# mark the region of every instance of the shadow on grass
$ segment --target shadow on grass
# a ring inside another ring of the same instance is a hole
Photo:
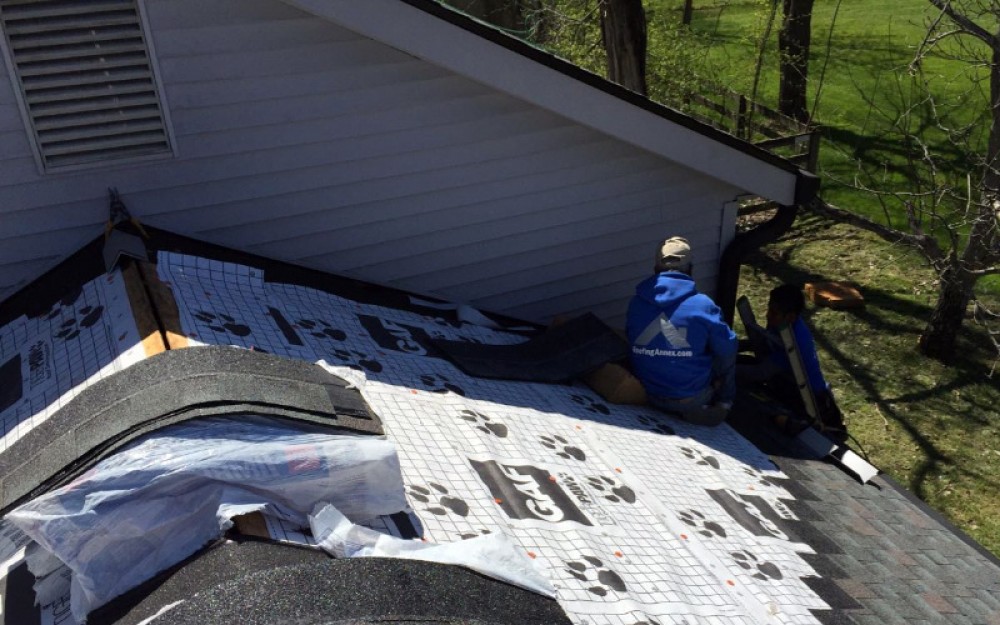
[[[874,374],[870,368],[849,354],[840,343],[832,340],[824,332],[814,331],[814,339],[843,370],[852,372],[852,377],[865,394],[877,407],[882,416],[897,423],[920,449],[923,458],[915,468],[909,482],[909,488],[920,498],[926,500],[929,494],[926,488],[929,481],[943,472],[944,466],[948,466],[950,470],[976,477],[996,487],[998,483],[981,474],[966,470],[957,463],[953,457],[944,453],[926,433],[928,422],[909,418],[896,409],[897,405],[934,402],[947,402],[947,397],[957,391],[974,386],[983,371],[977,370],[970,362],[951,366],[959,372],[948,383],[887,398],[879,388],[880,376]],[[872,332],[885,332],[889,328],[899,328],[899,324],[887,323],[872,313],[856,313],[855,317],[865,323]],[[992,424],[987,420],[973,415],[975,408],[985,411],[990,407],[966,400],[971,407],[961,417],[967,424],[971,422],[977,427],[987,427]],[[873,299],[870,304],[875,307],[877,301],[886,301],[886,298]],[[908,330],[916,339],[920,332]],[[917,354],[914,346],[914,358],[924,358]],[[887,298],[898,302],[898,298]]]
[[[904,179],[914,174],[907,159],[920,160],[922,154],[918,145],[914,143],[908,144],[900,135],[891,133],[863,134],[849,128],[833,126],[825,126],[822,131],[824,139],[849,148],[849,152],[853,160],[879,164],[881,172],[884,166],[884,172],[898,175]],[[961,145],[941,140],[934,145],[936,164],[945,171],[963,173],[975,167],[975,163],[970,157],[970,152]],[[925,132],[935,127],[934,119],[922,118],[918,126],[913,132],[913,136],[925,136]]]
[[[815,341],[844,371],[848,371],[869,400],[876,405],[883,417],[897,423],[920,449],[924,459],[915,468],[909,483],[909,489],[922,499],[928,498],[927,483],[947,465],[950,470],[969,475],[997,486],[989,477],[957,466],[954,458],[943,452],[926,433],[927,425],[902,413],[896,406],[934,402],[948,403],[949,396],[965,388],[976,386],[984,375],[981,365],[970,360],[961,359],[950,368],[955,372],[950,382],[927,389],[921,389],[894,397],[886,397],[880,387],[883,376],[861,357],[856,356],[858,344],[845,345],[810,324]],[[907,300],[886,290],[865,286],[866,309],[845,312],[864,328],[859,331],[869,335],[894,335],[913,345],[913,358],[922,358],[915,349],[920,332],[920,324],[905,323],[905,319],[928,319],[932,307]],[[840,239],[829,228],[829,223],[822,220],[805,218],[798,221],[795,230],[783,236],[780,247],[757,252],[746,263],[777,282],[802,285],[808,282],[830,280],[831,276],[817,273],[788,262],[792,254],[805,243],[814,244],[818,241]],[[988,420],[974,414],[977,410],[985,413],[994,407],[976,398],[966,398],[967,408],[961,416],[965,425],[975,429],[992,425]],[[870,350],[865,350],[864,356],[871,357]]]

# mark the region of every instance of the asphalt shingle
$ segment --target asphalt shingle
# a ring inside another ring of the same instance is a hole
[[[836,609],[837,616],[824,615],[823,622],[846,622],[847,618],[859,625],[897,623],[939,623],[958,624],[994,622],[1000,609],[1000,569],[995,558],[981,549],[906,492],[901,492],[895,483],[880,477],[868,486],[859,483],[837,467],[822,460],[804,459],[768,449],[780,469],[791,478],[798,500],[790,507],[810,529],[800,533],[818,554],[803,556],[827,581],[809,583]],[[823,535],[814,546],[808,538]],[[830,580],[834,581],[837,592],[831,592]]]

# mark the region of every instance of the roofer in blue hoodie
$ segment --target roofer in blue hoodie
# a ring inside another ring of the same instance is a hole
[[[703,425],[717,425],[726,418],[735,396],[735,363],[738,346],[737,337],[724,320],[720,308],[706,295],[699,293],[691,276],[691,250],[688,240],[673,236],[662,243],[655,256],[654,275],[639,283],[628,309],[626,325],[631,349],[631,361],[634,372],[645,388],[651,404],[664,411],[675,414],[690,422]]]

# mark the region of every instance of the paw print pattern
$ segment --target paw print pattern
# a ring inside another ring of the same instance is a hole
[[[664,435],[674,435],[676,434],[675,430],[668,425],[654,418],[644,415],[640,415],[637,420],[650,431]]]
[[[731,554],[737,564],[742,568],[746,570],[756,570],[752,577],[763,581],[780,580],[784,577],[779,568],[774,564],[770,562],[762,562],[754,555],[747,551],[738,551]]]
[[[58,338],[65,340],[70,340],[77,337],[81,333],[82,329],[92,327],[101,319],[104,311],[104,306],[99,306],[93,307],[88,305],[76,311],[82,318],[73,317],[66,320],[62,323],[55,335]]]
[[[474,532],[470,533],[464,533],[459,535],[461,540],[466,540],[482,536],[491,534],[491,530],[487,529],[482,529],[477,532],[479,533]]]
[[[723,537],[727,536],[725,529],[720,525],[713,521],[706,521],[706,517],[700,512],[696,510],[690,509],[678,513],[678,518],[686,524],[694,528],[700,534],[708,538]]]
[[[52,320],[61,315],[64,308],[72,308],[83,294],[83,290],[82,285],[78,285],[77,287],[67,293],[58,301],[54,303],[52,308],[48,315],[43,318],[46,320]]]
[[[347,334],[343,331],[332,326],[327,322],[322,320],[304,319],[300,319],[296,322],[296,326],[304,330],[316,338],[325,339],[330,339],[338,341],[343,341],[347,338]]]
[[[764,475],[762,471],[756,468],[744,465],[742,468],[744,473],[753,481],[757,482],[759,485],[768,487],[777,486],[770,477]]]
[[[428,484],[430,488],[418,485],[411,485],[408,489],[408,493],[413,500],[430,506],[425,505],[425,509],[435,515],[446,515],[450,513],[465,517],[469,514],[469,507],[465,501],[457,497],[449,496],[447,488],[438,484],[429,482]]]
[[[795,515],[785,502],[778,500],[770,501],[771,508],[778,514],[781,519],[788,520],[796,520],[797,518]],[[776,480],[774,482],[770,482],[772,485],[779,486]]]
[[[235,318],[227,314],[198,310],[193,315],[194,318],[202,322],[207,327],[215,332],[222,333],[228,333],[240,337],[244,337],[249,336],[252,332],[249,326],[238,322]]]
[[[583,407],[590,412],[606,415],[611,415],[610,409],[605,405],[587,396],[575,394],[571,395],[572,401],[583,406]]]
[[[432,322],[440,326],[449,328],[460,329],[464,324],[459,320],[455,320],[447,319],[439,317],[430,318]]]
[[[51,310],[44,318],[46,320],[52,320],[60,316],[65,308],[70,308],[74,306],[83,294],[83,290],[82,285],[78,285],[72,290],[68,292],[58,301],[54,303]]]
[[[584,451],[574,446],[570,446],[568,441],[564,438],[558,435],[544,435],[539,437],[541,444],[545,447],[556,451],[556,455],[566,459],[575,459],[579,461],[586,461],[586,455]]]
[[[581,561],[566,561],[566,572],[583,583],[598,584],[587,588],[588,592],[603,597],[607,595],[609,591],[623,592],[627,591],[627,586],[619,575],[605,566],[601,560],[595,557],[586,555],[581,557]]]
[[[633,490],[627,486],[618,483],[613,479],[602,476],[590,476],[586,478],[589,485],[597,491],[601,493],[604,498],[613,503],[625,502],[631,504],[635,503],[636,496]]]
[[[72,290],[67,293],[61,298],[60,303],[63,307],[69,307],[74,306],[83,293],[83,289],[82,285],[78,285]]]
[[[380,373],[383,369],[382,365],[365,354],[356,350],[334,349],[329,353],[334,357],[341,362],[346,364],[350,367],[356,369],[363,369],[373,373]]]
[[[508,429],[506,425],[494,420],[489,416],[476,411],[466,409],[461,411],[460,418],[465,421],[475,424],[476,429],[499,438],[506,438],[508,434]]]
[[[720,469],[720,462],[713,456],[704,454],[703,452],[694,450],[687,447],[681,447],[681,451],[684,456],[691,460],[697,460],[696,464],[701,465],[706,465],[718,470]]]
[[[440,393],[451,392],[461,396],[465,396],[465,392],[461,388],[454,384],[445,376],[438,374],[424,374],[420,376],[420,381],[432,392]]]

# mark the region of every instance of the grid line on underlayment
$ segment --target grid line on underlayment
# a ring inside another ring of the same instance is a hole
[[[490,531],[505,531],[524,548],[559,587],[559,600],[577,623],[627,623],[632,613],[666,621],[682,611],[694,622],[793,622],[821,602],[796,576],[773,577],[765,587],[739,564],[762,565],[767,573],[782,565],[799,573],[809,566],[791,567],[798,545],[754,535],[720,513],[733,514],[710,494],[718,490],[738,503],[750,491],[766,502],[790,496],[780,488],[767,488],[764,478],[779,475],[762,454],[726,427],[708,429],[672,422],[642,408],[608,406],[590,390],[580,386],[550,385],[471,378],[427,349],[429,338],[500,342],[497,332],[453,323],[427,315],[346,301],[311,289],[257,283],[249,273],[195,263],[175,287],[184,324],[209,323],[190,314],[208,299],[238,305],[253,345],[284,356],[322,359],[330,371],[354,382],[383,422],[388,438],[396,443],[408,500],[427,539],[448,542]],[[798,605],[771,619],[771,601],[796,601]],[[725,530],[725,536],[700,536],[696,531]],[[275,309],[287,326],[276,322]]]
[[[117,270],[84,284],[53,304],[45,314],[34,318],[20,317],[0,329],[3,363],[20,355],[21,369],[16,380],[4,382],[22,385],[20,398],[0,414],[4,430],[0,435],[0,450],[5,449],[64,406],[79,393],[96,382],[137,362],[145,357],[124,285],[122,274]]]

